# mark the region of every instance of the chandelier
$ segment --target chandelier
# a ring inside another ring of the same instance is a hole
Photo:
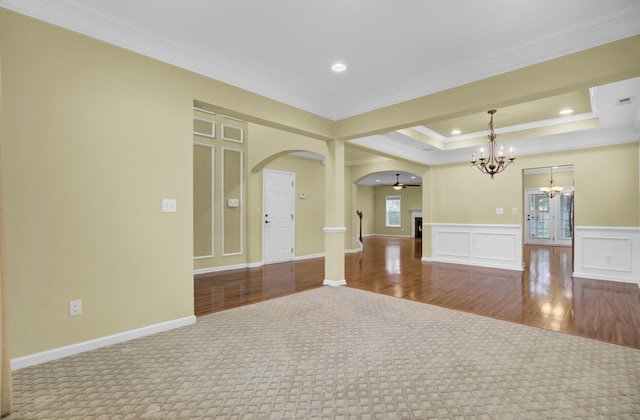
[[[550,178],[548,186],[539,188],[542,193],[550,198],[552,198],[556,196],[561,193],[564,189],[564,187],[554,185],[553,176],[553,167],[551,167],[550,172]]]
[[[487,137],[488,141],[488,159],[485,155],[484,148],[480,148],[480,159],[476,161],[476,153],[472,154],[471,164],[476,167],[482,172],[491,176],[492,180],[495,174],[502,172],[505,168],[514,162],[515,158],[513,153],[513,149],[511,147],[509,161],[505,163],[504,146],[500,145],[499,151],[497,148],[496,134],[494,133],[493,122],[493,116],[498,110],[489,110],[488,112],[491,116],[489,127],[489,133]]]

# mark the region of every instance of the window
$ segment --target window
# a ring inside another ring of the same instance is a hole
[[[401,220],[400,213],[401,205],[400,196],[386,196],[386,227],[401,227]]]

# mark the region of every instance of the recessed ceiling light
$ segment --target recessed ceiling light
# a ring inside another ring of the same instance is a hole
[[[455,129],[451,131],[452,136],[453,135],[457,135],[461,134],[461,130],[457,129]]]
[[[341,63],[336,63],[332,65],[331,68],[334,72],[341,72],[345,71],[347,67],[345,64]]]
[[[415,176],[411,176],[411,179],[415,179],[416,177]]]
[[[380,179],[376,179],[376,182],[381,182]]]
[[[573,109],[564,109],[560,111],[559,114],[564,115],[568,115],[573,113]]]

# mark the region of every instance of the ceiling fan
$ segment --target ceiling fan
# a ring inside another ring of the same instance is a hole
[[[396,190],[400,190],[407,187],[405,185],[399,182],[399,175],[400,174],[396,173],[396,183],[391,186]]]
[[[400,190],[410,186],[414,187],[415,186],[422,186],[418,184],[404,184],[399,182],[399,173],[396,173],[396,184],[395,182],[392,186],[392,188],[396,190]]]

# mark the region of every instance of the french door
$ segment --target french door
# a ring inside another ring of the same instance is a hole
[[[571,246],[573,234],[573,188],[567,187],[555,197],[551,198],[545,195],[538,189],[526,189],[525,194],[525,240],[527,244]]]

